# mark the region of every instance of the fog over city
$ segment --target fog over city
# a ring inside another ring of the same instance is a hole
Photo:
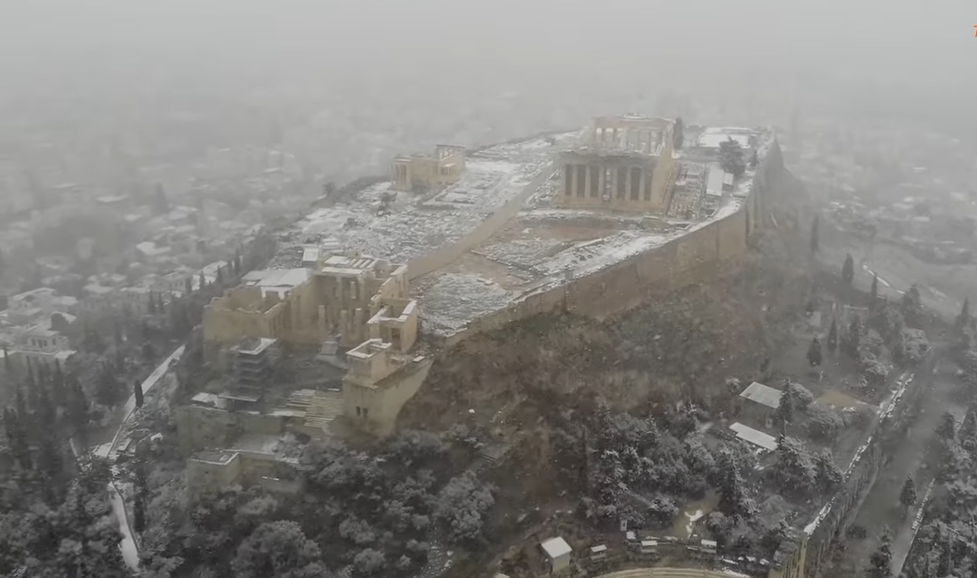
[[[0,578],[818,578],[965,578],[977,572],[977,321],[968,299],[977,295],[977,8],[973,0],[739,0],[455,0],[7,0],[0,12]]]

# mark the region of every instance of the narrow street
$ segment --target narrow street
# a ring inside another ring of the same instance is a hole
[[[825,576],[847,576],[862,572],[869,564],[869,558],[879,547],[883,533],[888,528],[892,533],[893,575],[898,575],[911,546],[914,535],[913,523],[918,510],[918,504],[907,511],[900,503],[901,490],[908,476],[913,475],[920,502],[935,474],[935,463],[929,463],[936,440],[935,431],[944,411],[953,409],[950,394],[956,383],[953,375],[935,370],[927,373],[920,370],[914,378],[925,389],[919,394],[920,412],[893,453],[888,456],[888,464],[883,466],[873,487],[861,507],[854,524],[865,528],[867,537],[858,543],[849,543],[845,551],[838,554],[833,564],[821,573]],[[937,355],[945,355],[945,347],[937,347]]]

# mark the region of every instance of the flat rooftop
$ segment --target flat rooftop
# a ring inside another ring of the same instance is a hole
[[[305,282],[309,276],[309,270],[304,268],[296,268],[292,269],[276,269],[252,271],[244,275],[241,281],[242,286],[260,288],[263,296],[272,292],[277,293],[282,297],[292,289]]]
[[[782,392],[758,382],[752,382],[739,396],[772,409],[778,409],[782,395]]]

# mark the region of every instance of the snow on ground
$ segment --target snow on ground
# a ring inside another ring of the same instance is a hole
[[[446,273],[436,277],[420,289],[419,303],[425,326],[425,331],[440,335],[454,333],[462,329],[471,320],[506,307],[515,295],[492,281],[470,274]]]
[[[390,191],[390,182],[370,186],[356,194],[347,202],[314,211],[299,221],[296,226],[302,235],[333,237],[347,248],[399,262],[406,262],[458,242],[493,213],[519,195],[536,175],[548,166],[562,141],[562,135],[553,146],[545,137],[494,146],[471,153],[466,162],[466,170],[460,181],[429,198],[410,193]],[[395,192],[396,198],[385,215],[377,215],[383,194]]]
[[[669,240],[680,236],[675,234],[653,234],[622,231],[603,238],[578,244],[570,249],[558,253],[537,266],[547,276],[557,276],[568,270],[576,277],[588,275],[650,249],[660,246]]]
[[[111,498],[111,506],[122,536],[120,547],[125,562],[130,569],[137,570],[139,563],[137,546],[133,538],[124,501],[120,491],[122,484],[113,479],[109,483],[108,487]],[[114,462],[112,454],[117,448],[121,436],[135,409],[135,397],[131,395],[124,406],[123,410],[125,417],[117,430],[113,440],[110,444],[99,446],[95,451],[96,455],[103,457],[109,457],[110,462]],[[142,389],[145,394],[155,387],[166,373],[171,363],[180,360],[186,346],[180,346],[156,368],[142,383]],[[115,464],[111,465],[113,477],[118,477],[119,471]]]

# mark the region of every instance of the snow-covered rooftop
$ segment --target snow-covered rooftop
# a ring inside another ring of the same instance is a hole
[[[772,451],[777,449],[777,440],[773,436],[737,422],[730,425],[729,429],[736,433],[737,438],[767,450]]]
[[[561,537],[555,537],[543,541],[540,545],[542,549],[546,552],[550,559],[555,559],[570,554],[572,550],[568,543]]]
[[[758,382],[753,381],[740,395],[740,396],[762,405],[775,409],[779,407],[782,392]]]

